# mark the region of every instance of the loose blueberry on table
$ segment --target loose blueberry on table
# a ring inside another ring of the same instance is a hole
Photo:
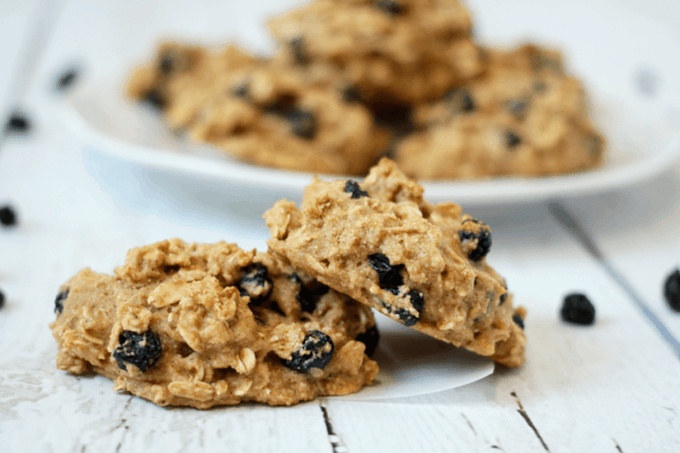
[[[13,134],[23,134],[28,132],[31,128],[31,124],[28,118],[24,113],[18,111],[14,111],[10,116],[7,121],[5,125],[5,132]]]
[[[7,205],[0,208],[0,224],[4,227],[11,227],[16,225],[17,221],[17,216],[13,207],[9,205]]]
[[[595,307],[587,297],[581,293],[572,293],[565,297],[561,310],[561,316],[564,321],[575,324],[586,325],[590,325],[594,323],[595,319]]]
[[[79,76],[78,69],[72,68],[66,71],[58,78],[57,82],[56,87],[58,91],[64,91],[71,87],[75,83]]]
[[[680,269],[676,269],[666,278],[664,286],[664,295],[667,302],[670,308],[676,312],[680,312]]]

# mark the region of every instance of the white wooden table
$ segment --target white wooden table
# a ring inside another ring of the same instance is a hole
[[[465,208],[491,225],[495,241],[488,261],[507,279],[517,301],[527,307],[526,331],[529,341],[526,364],[517,370],[497,369],[491,377],[459,389],[412,398],[370,402],[324,399],[287,408],[248,405],[204,411],[160,408],[144,400],[111,391],[112,383],[103,377],[75,377],[55,369],[56,344],[46,325],[54,319],[53,302],[59,285],[83,267],[109,273],[122,263],[127,249],[174,236],[197,242],[234,241],[244,247],[265,248],[266,227],[257,219],[246,225],[214,207],[203,207],[159,194],[153,198],[134,197],[139,191],[104,182],[132,176],[123,169],[88,160],[77,137],[69,136],[58,119],[63,95],[53,90],[57,76],[72,64],[80,66],[82,78],[91,77],[105,65],[106,56],[91,50],[110,8],[158,8],[158,22],[168,19],[172,2],[107,4],[76,0],[50,2],[10,0],[0,2],[0,111],[4,117],[15,104],[27,112],[33,127],[29,134],[5,136],[0,143],[0,205],[11,203],[20,215],[18,227],[0,230],[0,287],[8,299],[0,314],[0,452],[253,451],[373,452],[453,451],[556,452],[680,452],[680,352],[672,346],[680,337],[680,315],[671,311],[662,298],[664,277],[680,264],[680,165],[650,183],[617,192],[563,200],[559,204],[577,218],[600,257],[550,213],[547,204],[511,206],[493,209]],[[596,325],[582,328],[560,322],[558,311],[565,293],[584,291],[598,308]],[[680,28],[680,4],[670,0],[619,0],[665,24]],[[130,46],[153,37],[157,27],[135,29],[112,45]]]

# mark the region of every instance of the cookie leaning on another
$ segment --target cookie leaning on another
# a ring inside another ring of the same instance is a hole
[[[508,366],[518,366],[523,363],[526,340],[523,329],[518,325],[526,313],[521,307],[515,311],[504,280],[485,261],[491,245],[491,232],[486,225],[462,213],[460,206],[450,203],[432,205],[423,199],[423,188],[403,175],[392,161],[383,158],[370,172],[363,184],[351,180],[326,182],[317,179],[306,188],[301,209],[283,199],[264,215],[272,237],[268,242],[270,252],[286,259],[294,266],[334,289],[428,335],[485,356]]]
[[[355,392],[372,382],[378,371],[378,365],[365,355],[376,348],[378,336],[370,309],[294,270],[269,254],[243,251],[233,244],[186,244],[178,238],[131,250],[124,265],[115,269],[114,276],[104,275],[85,269],[63,285],[55,303],[57,318],[50,326],[59,347],[57,367],[78,375],[92,370],[114,380],[116,390],[125,390],[160,405],[192,406],[200,409],[249,401],[278,405],[289,405],[324,395],[340,395]]]

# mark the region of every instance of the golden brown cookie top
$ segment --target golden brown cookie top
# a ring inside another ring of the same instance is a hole
[[[438,101],[418,106],[413,115],[418,130],[398,145],[395,154],[396,161],[409,176],[421,179],[469,179],[507,175],[520,176],[539,176],[570,173],[596,167],[603,161],[605,141],[592,122],[584,89],[579,81],[564,70],[561,53],[533,45],[524,45],[512,50],[486,50],[484,73],[449,91]]]
[[[338,70],[344,78],[357,86],[365,99],[371,102],[386,98],[407,102],[421,102],[439,95],[458,81],[475,75],[481,70],[479,50],[470,37],[471,23],[470,14],[459,1],[413,0],[318,0],[270,20],[269,29],[282,46],[282,51],[292,65],[313,67],[330,65]]]

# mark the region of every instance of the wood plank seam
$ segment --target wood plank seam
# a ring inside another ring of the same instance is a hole
[[[117,444],[115,452],[119,453],[125,440],[127,432],[129,429],[129,425],[126,425],[127,419],[122,417],[120,422],[111,432],[111,434],[119,429],[124,426],[125,431],[123,431],[123,435],[121,439]],[[128,410],[133,399],[135,395],[130,395],[122,411],[122,415]]]
[[[537,437],[544,449],[548,452],[550,451],[547,445],[540,434],[538,430],[530,418],[528,414],[524,409],[522,404],[519,398],[513,390],[510,394],[514,397],[517,403],[519,408],[517,411],[524,420],[533,431]]]
[[[318,403],[321,410],[324,422],[332,449],[333,453],[347,453],[348,451],[344,445],[340,437],[334,432],[333,428],[327,409],[322,403]]]
[[[604,270],[629,297],[662,337],[678,358],[680,358],[680,343],[673,335],[664,324],[649,307],[648,305],[627,282],[623,276],[614,268],[610,260],[606,259],[600,250],[593,241],[576,216],[570,212],[559,202],[552,202],[548,204],[548,209],[553,218],[578,240],[595,259]]]
[[[461,413],[461,415],[465,420],[472,431],[475,435],[476,437],[477,435],[477,433],[475,429],[470,421],[465,415],[464,413]]]

